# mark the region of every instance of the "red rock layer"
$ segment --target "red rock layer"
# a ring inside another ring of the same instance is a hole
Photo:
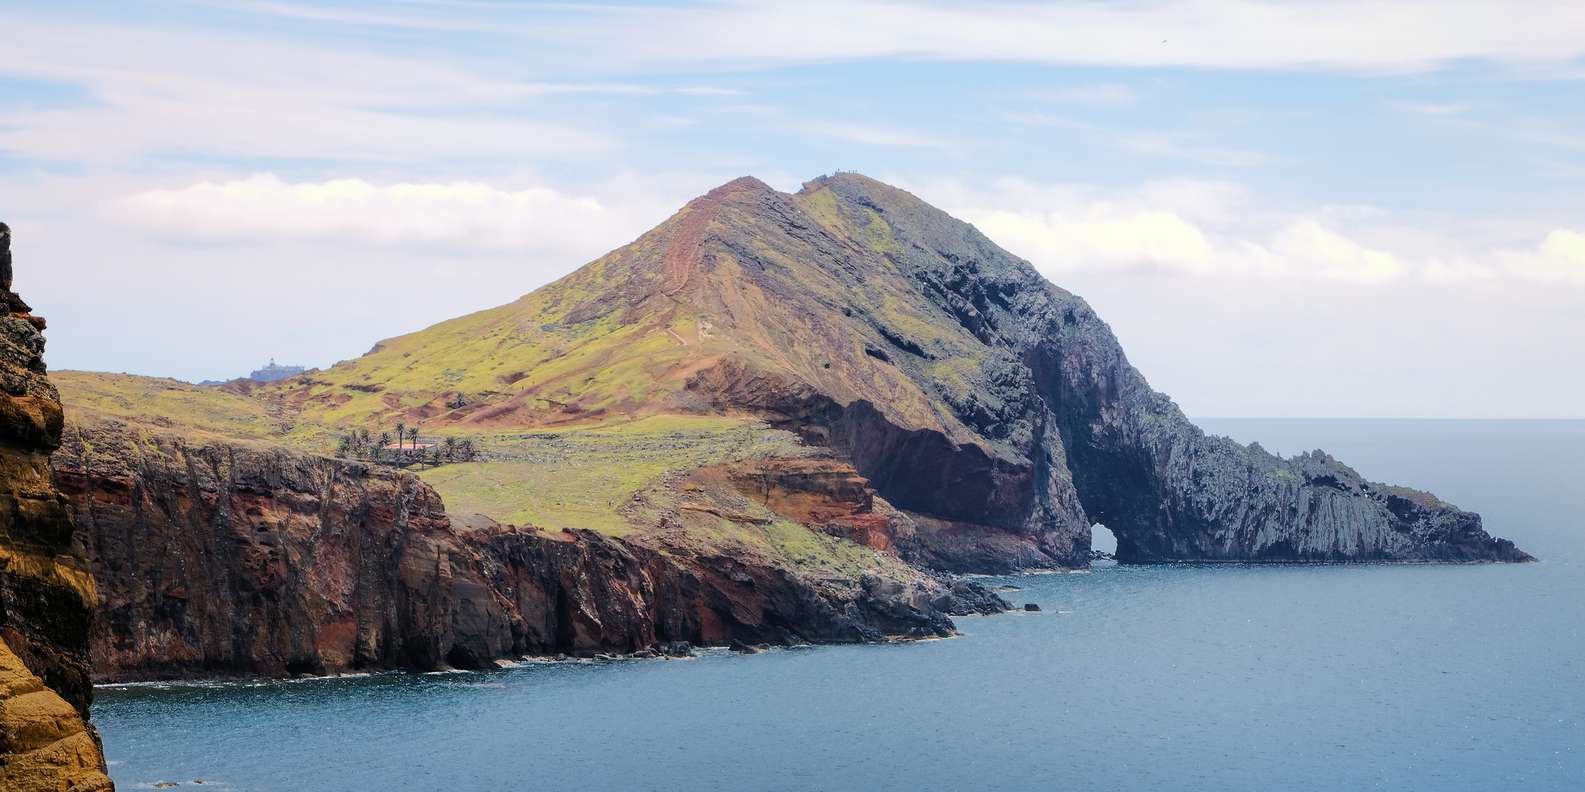
[[[664,539],[664,532],[620,540],[589,531],[551,532],[491,524],[454,525],[435,492],[412,474],[288,451],[216,442],[196,444],[165,436],[144,436],[122,423],[72,427],[55,459],[56,482],[71,501],[98,582],[100,615],[93,634],[95,676],[107,680],[237,674],[323,673],[372,668],[482,667],[495,659],[531,655],[627,653],[679,641],[701,644],[876,640],[887,636],[944,634],[952,630],[947,612],[998,609],[1002,603],[976,586],[944,584],[924,575],[910,581],[817,579],[760,559]]]

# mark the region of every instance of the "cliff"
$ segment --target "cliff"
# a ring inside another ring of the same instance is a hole
[[[949,634],[949,612],[1000,610],[1004,603],[976,585],[941,582],[891,560],[848,579],[810,575],[748,542],[693,543],[683,533],[617,538],[590,531],[545,531],[475,518],[466,526],[452,523],[435,491],[411,473],[265,446],[188,440],[112,421],[72,425],[55,459],[56,481],[70,500],[98,582],[100,615],[93,634],[94,676],[104,681],[213,675],[323,673],[376,668],[481,668],[500,658],[640,652],[680,641],[700,645],[851,641]]]
[[[1128,360],[1111,330],[1082,299],[1045,281],[1029,264],[1002,250],[974,229],[900,190],[852,173],[806,184],[795,203],[832,206],[833,227],[876,226],[886,229],[882,254],[942,316],[974,336],[987,350],[964,393],[936,387],[952,414],[988,443],[1012,442],[1017,453],[1014,469],[1030,472],[1034,502],[1013,511],[1055,562],[1075,563],[1074,549],[1088,550],[1088,525],[1101,522],[1117,534],[1120,561],[1217,560],[1352,561],[1370,560],[1531,561],[1509,541],[1488,536],[1478,515],[1460,510],[1427,493],[1365,481],[1356,472],[1320,451],[1289,460],[1199,431],[1167,396],[1153,390]],[[905,329],[883,331],[894,360],[926,370],[941,342],[936,334]],[[951,515],[953,505],[925,503],[930,510]],[[892,498],[902,506],[915,500]]]
[[[10,230],[0,223],[0,788],[16,792],[111,790],[97,736],[87,719],[93,691],[89,680],[89,623],[96,592],[86,564],[73,543],[73,529],[65,500],[50,483],[49,455],[59,444],[63,418],[59,396],[48,379],[42,357],[44,324],[11,289]]]

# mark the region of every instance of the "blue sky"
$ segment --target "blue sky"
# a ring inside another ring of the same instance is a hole
[[[1585,5],[1574,3],[1347,2],[803,3],[531,3],[441,0],[375,3],[211,2],[10,4],[0,73],[0,216],[15,228],[20,291],[51,319],[50,364],[204,379],[239,375],[269,357],[319,366],[364,352],[375,340],[513,298],[628,240],[713,185],[749,172],[784,190],[832,169],[855,169],[905,187],[967,220],[1097,306],[1146,375],[1194,414],[1581,418],[1585,410],[1585,74]]]

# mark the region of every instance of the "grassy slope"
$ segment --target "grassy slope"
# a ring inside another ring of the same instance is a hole
[[[195,385],[175,380],[125,374],[73,371],[53,371],[50,376],[60,392],[69,419],[77,422],[99,417],[111,417],[149,426],[179,429],[185,433],[208,437],[251,440],[279,439],[290,434],[293,424],[267,403],[212,387]]]
[[[770,454],[795,455],[807,452],[790,433],[769,430],[750,420],[708,416],[652,415],[638,420],[486,438],[490,461],[449,465],[420,472],[422,477],[441,492],[453,514],[484,514],[497,520],[552,528],[588,528],[621,535],[637,528],[624,514],[634,495],[673,473]]]

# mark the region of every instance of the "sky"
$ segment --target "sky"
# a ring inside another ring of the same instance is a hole
[[[1097,308],[1142,372],[1194,416],[1585,418],[1585,2],[1191,0],[1187,2],[593,2],[198,0],[6,3],[0,62],[0,218],[13,226],[18,291],[47,319],[51,367],[120,371],[196,380],[239,377],[270,359],[319,367],[364,353],[378,340],[511,300],[629,241],[711,187],[749,173],[784,191],[832,170],[856,170],[902,187],[967,221]]]

